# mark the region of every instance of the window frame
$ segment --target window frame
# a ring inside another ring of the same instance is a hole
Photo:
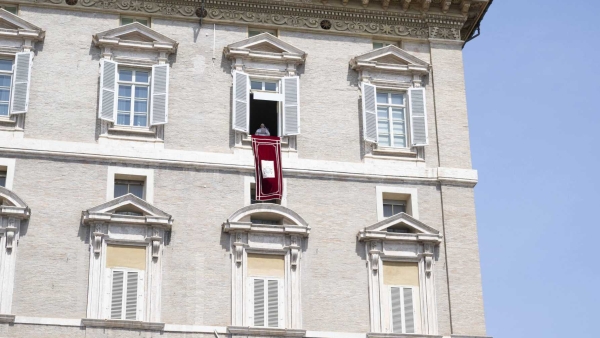
[[[145,179],[143,180],[137,180],[129,179],[129,180],[116,177],[114,182],[115,188],[115,192],[116,190],[116,185],[120,184],[121,185],[127,185],[127,192],[125,195],[129,193],[130,193],[142,199],[144,199],[145,186]],[[139,196],[132,192],[131,191],[130,186],[132,185],[138,185],[142,186],[142,196]],[[120,195],[121,196],[114,196],[115,199],[124,195]]]
[[[105,267],[106,271],[106,281],[109,292],[107,292],[105,303],[107,308],[106,313],[107,319],[112,320],[129,320],[142,321],[145,313],[145,289],[146,271],[137,269],[120,267],[111,268]],[[126,309],[127,307],[127,296],[128,286],[127,277],[124,277],[124,284],[122,296],[123,296],[122,301],[121,318],[112,318],[112,306],[113,286],[114,280],[113,275],[115,271],[123,271],[127,276],[132,272],[138,273],[137,284],[136,315],[136,319],[127,319]]]
[[[377,120],[377,124],[378,146],[397,149],[410,149],[409,140],[409,131],[410,125],[407,117],[407,113],[409,106],[409,104],[407,100],[408,96],[407,92],[403,91],[386,90],[384,89],[380,91],[377,87],[376,92]],[[403,110],[404,146],[396,146],[394,140],[395,136],[394,131],[394,125],[393,112],[394,108]],[[379,113],[380,107],[385,107],[387,110],[388,132],[387,134],[389,138],[389,145],[385,145],[381,144],[381,135],[379,127],[380,118]],[[392,95],[402,95],[402,100],[403,104],[396,104],[392,103]],[[387,103],[379,103],[379,94],[387,94]]]
[[[12,98],[12,93],[14,77],[14,73],[15,61],[14,57],[12,58],[4,57],[0,57],[0,60],[5,60],[10,61],[12,62],[11,71],[1,70],[0,71],[0,76],[3,75],[8,75],[10,78],[10,84],[8,87],[8,101],[0,101],[0,103],[2,103],[6,102],[7,106],[7,114],[0,114],[0,117],[5,118],[10,118]],[[0,89],[7,89],[4,87],[0,87]]]
[[[114,194],[114,187],[116,179],[139,180],[143,177],[144,183],[143,197],[142,199],[151,204],[155,203],[153,199],[154,195],[154,169],[148,169],[125,167],[114,167],[112,166],[107,168],[107,183],[106,200],[109,201],[115,199]]]
[[[282,90],[282,79],[264,76],[256,76],[248,74],[249,76],[249,83],[250,85],[248,89],[249,90],[248,95],[249,100],[248,105],[250,105],[250,100],[255,99],[251,95],[255,93],[262,93],[278,95],[280,96],[283,95]],[[283,131],[283,112],[282,101],[277,101],[277,117],[278,121],[277,126],[277,134],[281,135]],[[265,90],[266,83],[276,83],[276,90],[274,91]],[[262,89],[252,89],[252,82],[258,82],[262,83]],[[253,134],[254,131],[248,129],[247,137]],[[250,111],[248,117],[250,119]]]
[[[146,129],[152,127],[149,125],[150,121],[150,103],[152,92],[152,70],[142,67],[138,67],[122,66],[118,65],[117,72],[118,79],[117,80],[117,118],[114,123],[115,126],[138,128]],[[141,114],[135,112],[136,95],[135,91],[137,87],[147,88],[146,107],[145,117],[146,121],[145,125],[134,125],[136,115],[140,116]],[[121,100],[120,89],[121,85],[127,86],[131,86],[131,93],[128,99],[130,100],[129,119],[129,124],[127,125],[119,123],[119,115],[125,115],[119,108],[119,101]],[[132,71],[132,81],[124,81],[120,80],[120,72],[123,71]],[[148,82],[146,83],[137,82],[137,72],[144,72],[148,73]]]
[[[0,4],[0,8],[1,8],[9,12],[10,13],[18,16],[19,12],[19,5],[15,4]],[[15,12],[13,12],[5,8],[8,7],[15,8]]]
[[[281,329],[285,328],[285,317],[284,313],[285,307],[285,278],[262,276],[253,276],[249,274],[247,276],[248,289],[246,302],[248,310],[247,313],[248,326],[254,328]],[[265,281],[264,288],[264,324],[266,325],[260,326],[255,325],[256,315],[254,311],[255,292],[254,283],[255,280],[261,280]],[[270,281],[277,281],[278,285],[278,322],[277,326],[269,326],[269,311],[268,282]]]
[[[119,25],[122,26],[127,25],[127,24],[123,24],[123,19],[130,19],[134,21],[128,24],[134,23],[137,22],[145,26],[150,28],[151,26],[151,17],[136,16],[122,15],[119,18]],[[139,20],[146,20],[148,24],[144,24],[138,21]]]
[[[398,43],[396,42],[381,40],[372,40],[372,44],[373,50],[389,46],[391,45],[399,47]],[[375,47],[375,46],[376,43],[381,44],[383,45],[380,47]]]
[[[384,217],[390,217],[397,214],[401,212],[407,212],[408,211],[407,206],[408,202],[407,201],[398,199],[399,200],[393,199],[383,199],[383,203]],[[392,206],[392,215],[386,216],[385,213],[385,206],[388,205]],[[402,206],[404,207],[404,211],[400,211],[400,212],[394,213],[394,206]]]
[[[399,187],[387,186],[376,186],[376,204],[378,221],[381,221],[389,217],[384,216],[383,208],[384,200],[394,200],[406,203],[406,209],[405,213],[419,220],[418,189],[414,188]]]

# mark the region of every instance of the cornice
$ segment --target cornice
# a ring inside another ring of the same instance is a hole
[[[222,0],[205,0],[204,23],[223,23],[295,30],[306,30],[332,34],[365,35],[391,39],[424,39],[431,38],[464,41],[473,30],[488,4],[488,0],[452,0],[451,6],[444,11],[442,0],[433,0],[430,7],[424,8],[417,2],[410,3],[406,10],[396,0],[385,7],[381,1],[366,1],[367,7],[360,6],[360,1],[349,1],[288,0],[282,1],[250,0],[243,1]],[[14,2],[36,6],[47,6],[75,10],[115,12],[176,19],[199,20],[201,1],[171,0],[78,0],[74,6],[67,5],[64,0],[14,0]],[[326,19],[325,25],[326,29],[322,28],[322,21]]]

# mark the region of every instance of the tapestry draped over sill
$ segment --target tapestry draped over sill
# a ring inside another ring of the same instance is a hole
[[[252,135],[252,146],[254,155],[255,163],[256,201],[264,201],[274,199],[281,199],[283,194],[281,159],[281,142],[279,137],[267,136],[262,136]]]

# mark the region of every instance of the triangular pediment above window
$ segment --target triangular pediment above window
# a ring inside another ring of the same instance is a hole
[[[224,49],[224,53],[229,59],[236,58],[263,59],[273,61],[296,61],[297,63],[301,63],[305,61],[307,54],[303,51],[290,44],[285,42],[269,33],[263,33],[229,45]]]
[[[93,37],[94,44],[99,47],[103,47],[140,48],[161,51],[174,52],[179,44],[174,40],[148,27],[137,22],[125,25],[106,31],[95,34]]]
[[[428,73],[429,69],[429,64],[394,45],[390,45],[365,53],[354,58],[349,62],[354,70],[374,69],[384,71],[397,72]]]
[[[399,213],[363,229],[359,231],[358,240],[386,240],[409,241],[427,241],[440,242],[442,238],[438,230],[433,228],[405,213]]]
[[[83,223],[96,222],[126,223],[133,225],[161,225],[170,228],[173,221],[172,216],[157,208],[140,198],[132,194],[127,194],[87,210],[83,212]]]
[[[18,16],[0,8],[0,37],[4,37],[28,39],[35,41],[40,41],[44,39],[45,33],[41,28]]]

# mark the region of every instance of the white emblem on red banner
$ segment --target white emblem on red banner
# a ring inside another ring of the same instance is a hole
[[[275,162],[271,161],[261,160],[262,177],[265,178],[275,178],[274,163]]]

